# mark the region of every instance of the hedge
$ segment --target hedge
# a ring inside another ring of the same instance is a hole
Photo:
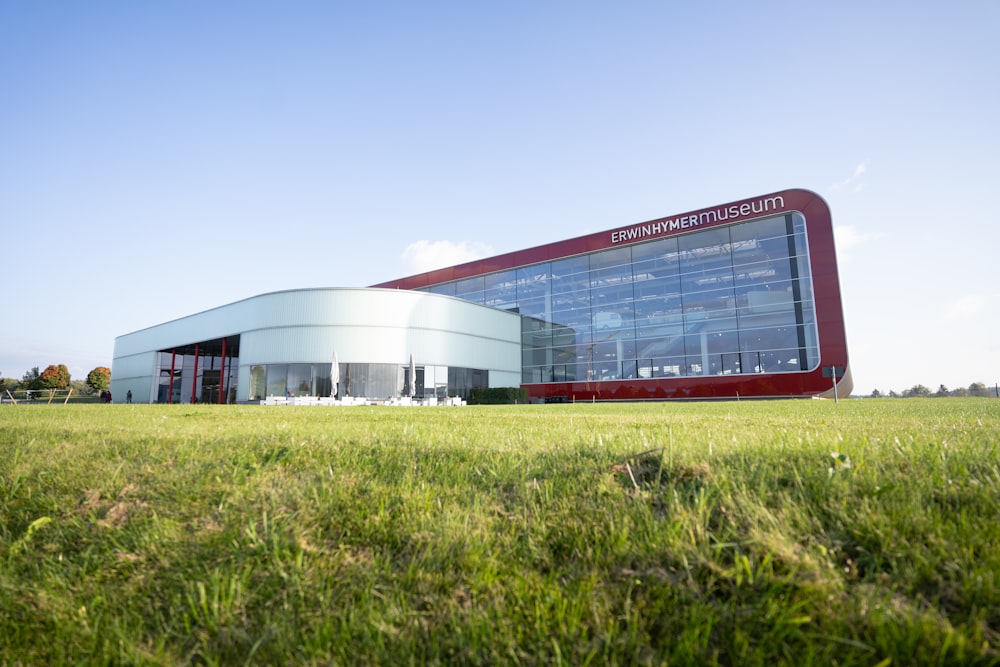
[[[527,390],[519,387],[495,387],[491,388],[479,387],[470,389],[467,404],[524,404],[528,402]]]

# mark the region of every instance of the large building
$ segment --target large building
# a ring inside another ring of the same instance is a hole
[[[295,290],[262,295],[116,338],[111,389],[117,398],[131,389],[134,400],[156,402],[245,402],[273,396],[365,396],[375,398],[465,396],[472,387],[523,386],[535,401],[822,396],[847,396],[852,389],[830,211],[821,198],[806,190],[787,190],[519,251],[363,288]]]

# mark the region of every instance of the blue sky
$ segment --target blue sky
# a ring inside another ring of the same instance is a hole
[[[264,292],[293,288],[368,285],[429,269],[793,187],[811,189],[826,198],[833,213],[852,367],[857,392],[1000,382],[1000,281],[997,276],[1000,218],[993,200],[1000,181],[1000,2],[983,1],[803,3],[573,2],[165,2],[0,0],[0,246],[5,287],[0,291],[0,374],[19,378],[32,366],[66,363],[75,379],[111,361],[115,336]]]

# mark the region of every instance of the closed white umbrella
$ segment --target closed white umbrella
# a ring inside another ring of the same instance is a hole
[[[330,397],[333,398],[337,396],[338,392],[338,385],[340,381],[339,363],[337,353],[333,352],[333,359],[331,367],[331,390]]]
[[[409,395],[411,398],[415,396],[415,364],[412,352],[409,359],[409,372],[410,380],[409,391]]]

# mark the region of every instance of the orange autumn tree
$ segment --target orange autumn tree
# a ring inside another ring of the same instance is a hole
[[[64,389],[69,386],[71,379],[70,373],[66,365],[61,364],[59,365],[49,365],[41,374],[39,379],[42,388],[53,389]]]

